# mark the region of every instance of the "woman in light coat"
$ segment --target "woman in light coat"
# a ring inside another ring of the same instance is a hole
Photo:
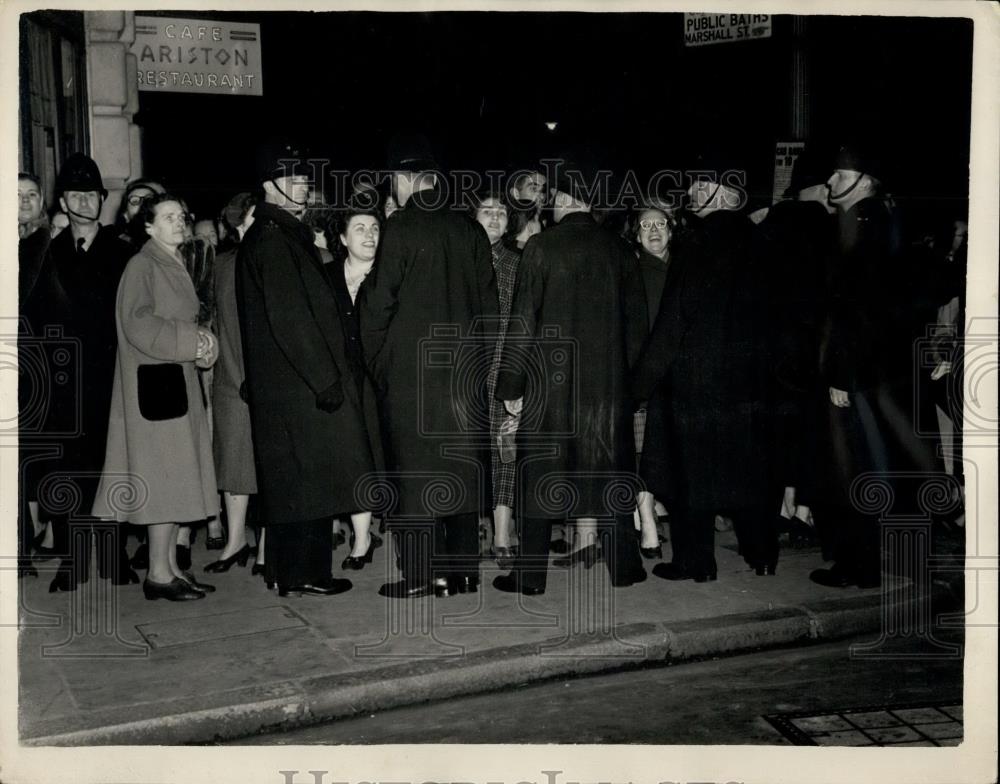
[[[118,349],[104,469],[92,514],[149,527],[149,569],[143,586],[146,599],[197,600],[215,588],[200,584],[177,566],[175,549],[179,523],[197,522],[218,514],[219,506],[208,422],[195,367],[209,367],[215,360],[217,340],[211,332],[198,326],[199,301],[179,249],[184,240],[185,210],[176,198],[164,193],[144,202],[140,216],[150,239],[128,263],[118,289],[116,314]]]

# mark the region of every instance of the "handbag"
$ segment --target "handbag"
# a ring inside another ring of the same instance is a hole
[[[162,421],[184,417],[188,411],[188,404],[186,384],[182,365],[177,363],[142,364],[137,367],[138,402],[141,415],[148,421]]]

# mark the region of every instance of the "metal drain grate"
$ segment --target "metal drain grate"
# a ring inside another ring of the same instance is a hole
[[[961,704],[936,705],[918,704],[898,704],[831,710],[820,713],[808,712],[764,715],[764,719],[795,745],[807,746],[958,746],[963,738],[963,708]]]

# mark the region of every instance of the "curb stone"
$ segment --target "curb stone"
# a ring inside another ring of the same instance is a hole
[[[583,635],[466,653],[458,663],[453,658],[407,662],[363,672],[319,676],[136,707],[130,720],[121,722],[121,710],[35,723],[32,734],[20,741],[27,746],[148,745],[206,744],[252,736],[264,732],[288,729],[440,699],[476,694],[549,679],[607,672],[649,663],[686,660],[716,655],[728,655],[777,646],[838,639],[881,630],[884,611],[915,603],[912,591],[897,591],[895,597],[911,597],[885,606],[883,594],[839,597],[798,606],[678,622],[638,623],[616,627],[609,635]],[[929,602],[956,604],[952,586],[935,586]]]

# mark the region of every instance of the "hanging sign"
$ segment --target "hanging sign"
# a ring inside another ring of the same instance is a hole
[[[139,91],[150,91],[262,96],[262,67],[259,24],[135,15],[135,40],[129,51],[137,57]]]
[[[685,46],[692,47],[724,42],[753,40],[772,37],[772,16],[764,14],[722,14],[684,13],[684,38]]]

